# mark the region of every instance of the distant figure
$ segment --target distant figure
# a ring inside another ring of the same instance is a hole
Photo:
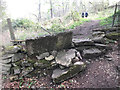
[[[82,18],[84,18],[84,12],[82,12]]]
[[[88,17],[88,13],[86,11],[85,13],[85,17]]]

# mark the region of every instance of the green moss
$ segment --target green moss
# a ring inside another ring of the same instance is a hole
[[[106,34],[106,37],[110,39],[116,40],[119,39],[120,35],[120,33],[114,32]]]
[[[22,61],[21,60],[14,63],[17,65],[21,65]]]
[[[36,61],[37,60],[29,59],[31,58],[27,59],[28,63],[30,63],[34,64]]]

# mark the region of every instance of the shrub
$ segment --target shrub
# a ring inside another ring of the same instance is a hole
[[[17,19],[12,21],[12,25],[14,29],[17,28],[22,28],[27,29],[33,26],[35,24],[30,20],[26,19],[22,18],[23,19]]]

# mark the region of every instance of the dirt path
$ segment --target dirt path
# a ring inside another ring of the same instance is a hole
[[[99,24],[100,21],[98,20],[92,20],[92,21],[84,23],[83,25],[79,26],[76,27],[73,31],[73,36],[74,34],[73,38],[87,38],[91,36],[93,34],[91,34],[93,29],[100,27],[101,27]]]
[[[118,52],[117,53],[117,48],[118,46],[117,45],[115,47],[115,45],[111,47],[113,47],[113,51],[107,54],[112,56],[112,61],[109,61],[103,57],[94,60],[93,58],[92,62],[88,65],[88,67],[84,74],[80,76],[79,75],[75,78],[73,79],[76,80],[77,85],[73,84],[72,88],[73,87],[80,88],[112,88],[117,87],[119,83],[118,84],[119,74],[116,68],[116,67],[118,64],[119,58],[117,54]],[[87,22],[84,24],[75,28],[73,31],[74,36],[72,37],[75,38],[87,38],[91,36],[92,34],[92,30],[96,28],[100,28],[101,26],[99,25],[99,21],[90,21],[92,22]]]

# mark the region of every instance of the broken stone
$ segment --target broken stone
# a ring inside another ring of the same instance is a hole
[[[95,48],[93,48],[89,49],[83,50],[83,57],[85,58],[89,58],[96,57],[102,54],[102,53],[99,49]]]
[[[48,56],[49,56],[49,52],[45,52],[47,53],[40,54],[39,56],[36,56],[38,60],[42,59]]]
[[[68,67],[72,64],[72,60],[75,56],[76,49],[75,51],[75,49],[71,49],[67,51],[64,50],[59,52],[58,53],[55,60],[56,60],[57,63],[62,65]]]
[[[75,46],[81,46],[90,45],[94,45],[94,43],[91,39],[87,38],[89,39],[73,39],[72,42],[73,42]]]
[[[79,62],[80,63],[77,62],[76,64],[68,69],[63,70],[59,69],[56,69],[53,71],[52,78],[55,83],[59,83],[68,79],[74,76],[85,69],[86,67],[87,66],[83,63]]]
[[[54,59],[54,56],[53,55],[49,55],[51,56],[45,57],[45,61],[46,60],[50,61]]]
[[[11,82],[14,81],[18,80],[18,78],[19,80],[18,75],[13,75],[15,76],[10,76],[9,78]]]

